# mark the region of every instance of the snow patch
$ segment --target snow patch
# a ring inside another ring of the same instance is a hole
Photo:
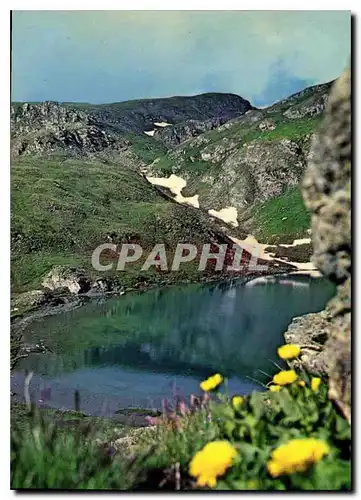
[[[181,192],[184,187],[186,186],[187,182],[186,180],[178,176],[171,174],[170,178],[146,177],[151,184],[160,186],[168,188],[175,196],[175,201],[179,203],[183,203],[191,205],[195,207],[195,208],[199,208],[199,204],[198,195],[191,197],[184,197]]]
[[[217,211],[212,209],[208,211],[209,215],[213,216],[224,221],[226,223],[228,223],[235,227],[238,227],[238,223],[237,218],[238,215],[237,210],[235,207],[227,207]]]
[[[235,243],[254,255],[258,258],[268,261],[276,260],[274,254],[265,250],[266,248],[271,246],[271,245],[259,243],[256,238],[252,235],[248,235],[246,239],[242,240],[232,237],[230,237]],[[312,276],[317,276],[319,272],[312,262],[297,262],[289,261],[285,259],[277,258],[276,261],[282,262],[286,264],[290,264],[296,267],[298,269],[293,274],[299,273],[300,274],[308,274]],[[281,245],[291,247],[310,242],[310,239],[301,239],[299,240],[294,240],[293,245]]]
[[[310,244],[311,242],[311,238],[305,238],[301,239],[295,239],[292,244],[282,244],[278,245],[287,248],[296,246],[304,244]]]
[[[166,122],[154,122],[154,125],[158,127],[165,127],[170,126],[172,125]]]

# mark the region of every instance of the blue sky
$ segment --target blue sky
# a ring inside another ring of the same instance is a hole
[[[351,38],[350,13],[346,11],[125,11],[14,11],[13,15],[12,56],[12,99],[20,101],[83,101],[95,103],[122,101],[130,99],[194,94],[211,91],[236,93],[259,106],[270,104],[307,86],[328,81],[337,77],[349,63]]]

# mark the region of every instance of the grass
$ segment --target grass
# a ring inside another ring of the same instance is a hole
[[[131,486],[131,476],[127,475],[123,467],[124,462],[118,459],[111,460],[110,449],[100,443],[109,443],[132,432],[129,428],[122,426],[113,420],[86,416],[78,412],[49,410],[33,410],[29,413],[24,405],[12,405],[11,459],[12,463],[11,484],[12,489],[30,489],[97,489],[102,484],[107,484],[109,489],[115,488],[121,490]],[[30,467],[24,467],[27,462]]]
[[[160,142],[155,139],[148,137],[135,134],[127,134],[126,137],[132,144],[131,148],[133,153],[145,163],[148,164],[152,163],[156,158],[161,157],[165,155],[167,150],[165,146]]]
[[[273,130],[267,130],[263,131],[257,130],[250,132],[243,137],[244,142],[249,142],[256,139],[261,140],[277,140],[282,139],[297,140],[309,134],[313,133],[322,121],[322,116],[316,116],[316,117],[294,120],[282,121],[276,122],[276,128]]]
[[[12,166],[12,277],[15,290],[26,284],[30,288],[38,281],[39,277],[56,264],[79,264],[88,259],[92,251],[109,237],[117,241],[139,238],[145,245],[154,244],[159,226],[158,219],[172,209],[171,204],[159,195],[157,191],[136,173],[126,168],[77,161],[41,160],[29,159],[16,161]]]
[[[307,230],[311,227],[310,215],[304,204],[300,188],[297,186],[288,190],[280,196],[255,205],[246,216],[251,218],[251,223],[253,230],[254,236],[260,241],[271,244],[292,242],[295,239],[307,236]]]
[[[134,284],[140,277],[140,268],[147,253],[156,243],[163,243],[170,252],[180,242],[199,244],[212,241],[217,231],[206,215],[195,209],[180,205],[171,201],[135,171],[125,166],[73,160],[28,158],[18,160],[12,164],[11,188],[12,270],[12,292],[17,293],[40,287],[43,276],[55,265],[67,265],[84,267],[95,277],[91,264],[91,254],[98,245],[110,241],[116,244],[128,242],[141,244],[144,251],[144,259],[120,277],[126,283]],[[152,268],[143,278],[153,279],[156,273]],[[196,265],[184,268],[193,278]],[[178,277],[181,281],[185,277],[178,273]]]

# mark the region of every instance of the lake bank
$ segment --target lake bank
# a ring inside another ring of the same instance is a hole
[[[226,284],[177,286],[166,289],[158,289],[139,294],[128,294],[120,298],[93,301],[79,309],[55,316],[36,319],[23,330],[24,342],[43,344],[45,352],[33,353],[21,360],[13,373],[13,391],[21,390],[26,369],[34,372],[32,383],[34,401],[61,408],[74,408],[74,390],[80,391],[82,412],[93,414],[113,414],[118,408],[135,407],[159,409],[164,398],[171,400],[178,395],[186,397],[199,391],[199,382],[213,372],[220,371],[229,379],[229,392],[245,394],[261,388],[276,369],[272,363],[277,346],[284,343],[283,333],[294,316],[321,310],[334,292],[333,286],[326,281],[303,276],[278,276],[257,284],[257,280]],[[51,400],[44,401],[40,394],[49,394],[50,388]]]

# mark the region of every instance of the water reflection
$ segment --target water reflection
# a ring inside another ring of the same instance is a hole
[[[282,334],[293,317],[305,313],[321,310],[334,292],[333,286],[326,280],[298,276],[291,278],[282,277],[246,284],[201,286],[193,285],[149,291],[141,294],[130,294],[101,303],[91,303],[80,309],[54,317],[44,318],[30,325],[25,332],[25,341],[35,343],[41,340],[51,349],[51,353],[31,356],[22,361],[16,376],[20,379],[25,368],[35,371],[34,383],[53,385],[58,387],[58,399],[63,401],[59,394],[79,387],[87,393],[89,399],[120,398],[124,405],[130,398],[133,404],[139,405],[152,398],[156,400],[171,393],[167,382],[182,381],[179,389],[184,391],[197,390],[199,380],[213,372],[220,371],[231,379],[232,390],[245,393],[255,387],[247,376],[262,382],[268,379],[261,371],[272,374],[275,369],[270,360],[276,360],[276,347],[283,342]]]

